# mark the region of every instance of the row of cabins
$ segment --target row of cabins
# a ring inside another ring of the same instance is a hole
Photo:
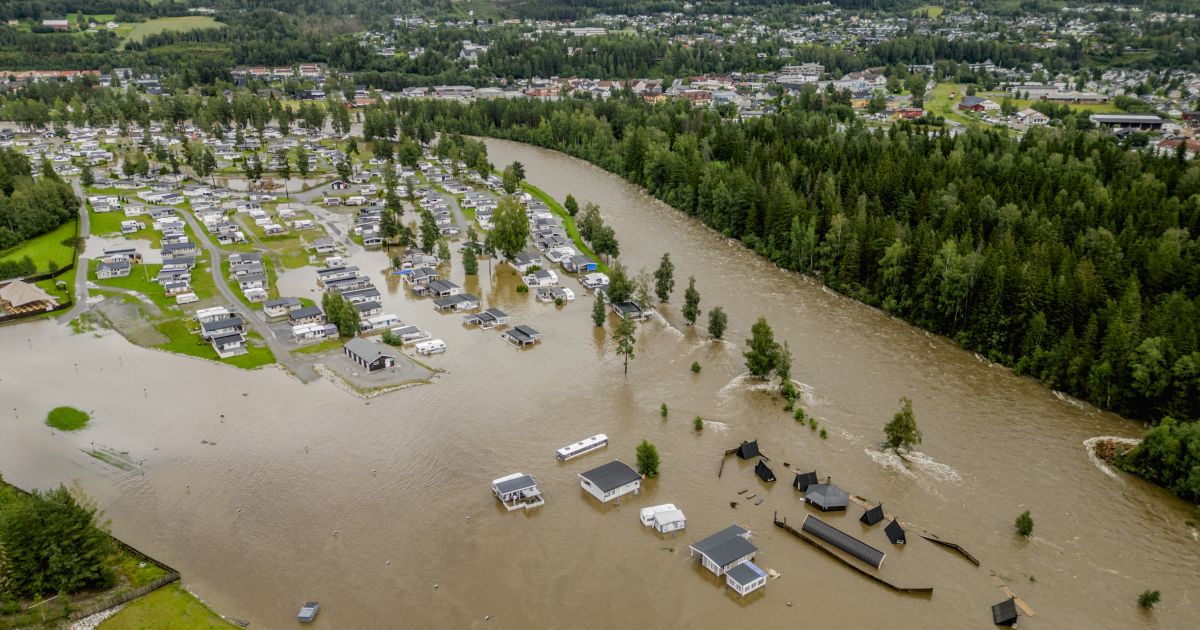
[[[247,353],[245,332],[246,326],[243,319],[224,306],[199,309],[194,316],[200,327],[200,337],[209,343],[220,358],[229,358]]]

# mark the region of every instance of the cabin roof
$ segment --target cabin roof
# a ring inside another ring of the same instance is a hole
[[[875,525],[885,519],[882,503],[866,510],[859,521],[869,526]]]
[[[1018,616],[1018,612],[1015,603],[1015,598],[1010,598],[992,606],[993,621],[995,625],[1001,625],[1010,626],[1014,624]]]
[[[772,470],[766,465],[764,461],[760,459],[755,466],[755,474],[765,482],[774,482],[776,479]]]
[[[848,494],[837,486],[832,484],[817,484],[809,486],[804,499],[824,510],[837,509],[844,509],[848,503]]]
[[[893,518],[885,527],[884,531],[889,540],[893,544],[902,544],[906,543],[905,529]]]
[[[620,487],[637,481],[641,478],[635,470],[626,464],[618,460],[614,460],[610,462],[588,471],[579,474],[582,477],[604,492],[612,491]]]
[[[524,474],[518,477],[501,481],[495,484],[497,491],[502,494],[506,494],[532,487],[536,487],[536,482],[530,475]]]
[[[732,568],[727,572],[727,576],[740,586],[745,586],[755,581],[766,577],[766,573],[751,562],[747,561],[739,564]]]
[[[737,448],[737,454],[740,459],[748,459],[762,455],[761,454],[756,440],[751,441],[743,441],[741,445]]]
[[[715,564],[719,566],[724,566],[738,559],[756,552],[758,548],[743,537],[750,532],[737,525],[733,525],[691,545],[692,549],[705,556]]]

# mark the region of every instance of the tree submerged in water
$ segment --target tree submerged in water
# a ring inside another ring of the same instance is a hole
[[[1157,590],[1145,590],[1138,598],[1138,603],[1141,608],[1147,610],[1151,609],[1161,600],[1161,593]]]
[[[923,437],[917,426],[911,400],[906,397],[900,398],[901,408],[884,428],[885,436],[885,446],[896,451],[909,450],[922,442]]]
[[[638,472],[648,478],[652,478],[657,476],[660,462],[659,455],[655,445],[643,439],[636,449],[636,460]]]
[[[1025,510],[1022,514],[1018,516],[1015,522],[1015,527],[1019,535],[1027,538],[1031,536],[1034,528],[1034,523],[1029,510]]]

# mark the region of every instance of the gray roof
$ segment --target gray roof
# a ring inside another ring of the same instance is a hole
[[[357,356],[368,362],[373,362],[382,356],[395,357],[393,353],[385,351],[385,347],[379,344],[372,342],[360,337],[355,337],[344,344],[344,347]]]
[[[245,325],[243,321],[240,317],[236,316],[208,322],[202,324],[202,329],[206,332]]]
[[[448,280],[434,280],[429,283],[429,289],[434,292],[438,293],[460,288],[456,283]]]
[[[757,551],[757,547],[748,541],[743,535],[750,533],[746,529],[733,525],[689,546],[694,550],[705,556],[715,564],[722,567]]]
[[[738,584],[744,586],[764,577],[766,577],[765,573],[751,562],[745,562],[735,566],[727,572],[728,577]]]
[[[289,313],[289,318],[293,320],[301,320],[310,317],[319,316],[323,314],[320,308],[316,306],[306,306]]]
[[[504,481],[496,484],[496,489],[502,494],[507,494],[531,487],[535,487],[536,483],[532,477],[528,475],[522,475],[522,476]]]
[[[245,339],[241,333],[237,332],[213,337],[212,342],[218,345],[222,345],[229,342],[235,341],[244,342]]]
[[[821,509],[827,511],[833,509],[844,509],[848,503],[848,495],[846,492],[835,485],[829,484],[816,484],[809,486],[805,496],[806,501],[815,505]]]
[[[276,299],[264,301],[264,308],[283,307],[300,304],[299,299],[294,297],[284,297]]]
[[[880,568],[885,556],[883,552],[823,521],[811,515],[807,515],[802,525],[802,531],[813,535],[873,567]]]
[[[579,474],[603,492],[608,492],[635,481],[640,480],[640,475],[631,467],[618,460],[616,460]]]

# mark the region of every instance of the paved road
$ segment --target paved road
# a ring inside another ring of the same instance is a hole
[[[248,309],[228,285],[222,271],[222,256],[225,252],[216,246],[209,238],[207,232],[195,217],[189,212],[181,210],[179,214],[188,222],[201,245],[208,251],[210,259],[210,271],[214,283],[219,293],[229,302],[230,310],[241,315],[246,324],[261,335],[279,363],[285,366],[303,382],[307,383],[320,378],[309,362],[296,360],[291,356],[289,347],[283,344],[257,314]]]
[[[77,257],[76,262],[76,272],[74,296],[74,306],[66,313],[56,320],[60,323],[67,323],[79,316],[81,312],[87,308],[88,290],[88,271],[89,267],[87,258]],[[77,179],[72,182],[74,191],[81,201],[79,212],[78,236],[85,241],[90,235],[90,218],[87,208],[86,195]]]

